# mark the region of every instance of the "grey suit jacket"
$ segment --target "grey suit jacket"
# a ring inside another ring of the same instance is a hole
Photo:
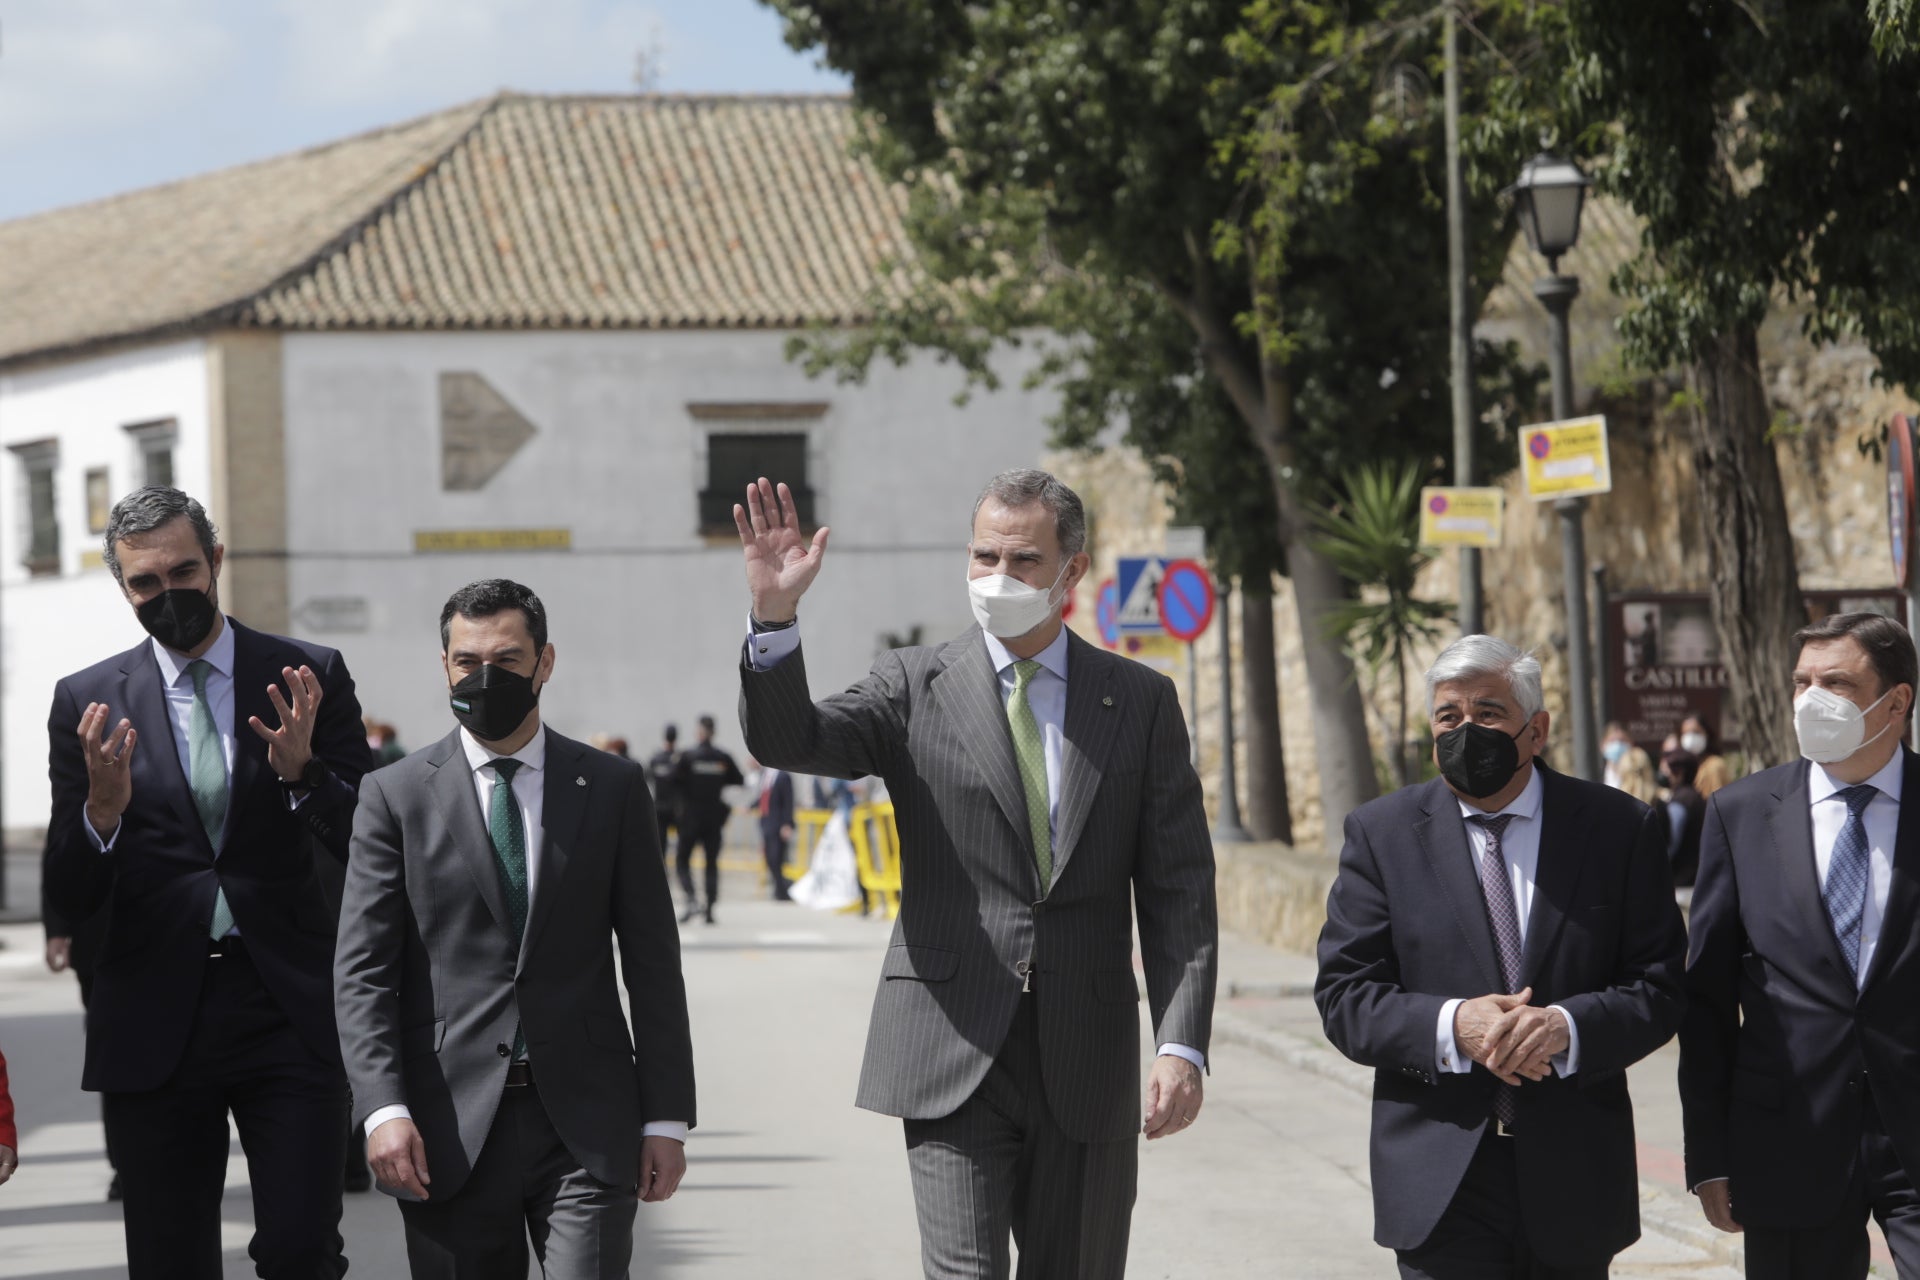
[[[1007,1035],[1028,972],[1032,973],[1047,1101],[1062,1129],[1076,1141],[1117,1141],[1139,1131],[1138,989],[1132,972],[1133,914],[1137,914],[1150,1008],[1158,1039],[1207,1050],[1216,980],[1217,936],[1213,855],[1183,719],[1171,681],[1149,669],[1071,638],[1053,885],[1041,888],[1005,708],[980,630],[975,628],[946,645],[884,652],[862,682],[817,704],[810,701],[802,652],[763,673],[743,664],[742,725],[750,751],[764,764],[816,775],[884,777],[896,809],[902,852],[901,908],[873,1010],[857,1101],[862,1108],[909,1118],[937,1118],[954,1112],[978,1087]]]
[[[351,846],[335,963],[335,1005],[357,1123],[387,1104],[407,1105],[423,1138],[436,1201],[458,1192],[479,1154],[502,1096],[516,1022],[522,1025],[542,1104],[569,1151],[595,1179],[618,1186],[635,1185],[643,1122],[695,1119],[691,1044],[677,930],[643,768],[548,731],[539,873],[522,946],[517,953],[492,845],[457,732],[364,779]],[[634,1019],[631,1038],[614,981],[615,939]]]

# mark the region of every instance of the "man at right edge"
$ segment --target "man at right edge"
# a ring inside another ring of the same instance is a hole
[[[1911,636],[1897,623],[1876,613],[1836,614],[1797,632],[1794,718],[1803,759],[1750,776],[1719,791],[1709,800],[1692,911],[1687,1014],[1680,1035],[1687,1178],[1710,1222],[1726,1232],[1745,1231],[1746,1274],[1754,1280],[1856,1280],[1869,1268],[1868,1214],[1880,1222],[1901,1277],[1920,1277],[1920,1203],[1911,1173],[1920,1162],[1920,828],[1904,820],[1903,796],[1920,793],[1920,758],[1900,744],[1915,698],[1916,656]]]

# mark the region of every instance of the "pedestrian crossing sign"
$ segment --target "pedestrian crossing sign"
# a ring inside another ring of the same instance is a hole
[[[1142,632],[1160,633],[1164,632],[1158,596],[1160,584],[1165,574],[1166,561],[1159,557],[1123,557],[1119,559],[1116,577],[1118,602],[1115,618],[1116,630],[1121,633]]]

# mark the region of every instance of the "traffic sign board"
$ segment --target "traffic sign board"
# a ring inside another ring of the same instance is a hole
[[[1611,490],[1610,460],[1605,416],[1596,415],[1522,428],[1522,462],[1527,494],[1533,501],[1602,494]]]
[[[1501,541],[1504,493],[1500,488],[1474,487],[1430,487],[1421,490],[1421,526],[1419,540],[1423,546],[1447,546],[1498,547]]]
[[[1118,560],[1116,626],[1120,632],[1159,632],[1163,630],[1157,590],[1165,570],[1165,563],[1160,557],[1124,557]]]
[[[1211,576],[1204,566],[1193,560],[1177,560],[1166,566],[1157,591],[1162,627],[1176,639],[1191,642],[1206,630],[1213,616],[1215,599]]]
[[[1096,620],[1099,633],[1104,644],[1111,649],[1115,646],[1119,636],[1117,624],[1118,596],[1117,584],[1114,579],[1110,578],[1101,583],[1097,594]]]

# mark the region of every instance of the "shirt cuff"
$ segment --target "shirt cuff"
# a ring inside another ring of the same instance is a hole
[[[1556,1004],[1547,1007],[1559,1011],[1567,1024],[1569,1043],[1568,1049],[1562,1054],[1555,1055],[1549,1060],[1557,1075],[1563,1078],[1570,1076],[1578,1070],[1580,1044],[1576,1024],[1567,1009],[1563,1006]]]
[[[97,833],[83,809],[82,822],[85,830],[96,851],[103,853],[111,851],[123,824],[117,822],[112,833],[105,840]]]
[[[654,1121],[643,1124],[642,1137],[666,1137],[685,1144],[688,1138],[689,1126],[686,1122],[674,1121]]]
[[[1437,1021],[1435,1039],[1435,1058],[1437,1072],[1444,1074],[1466,1074],[1472,1071],[1473,1061],[1461,1052],[1454,1035],[1454,1022],[1456,1011],[1465,1000],[1456,998],[1446,1001],[1441,1007]]]
[[[364,1132],[369,1139],[381,1125],[391,1120],[398,1119],[412,1120],[410,1108],[403,1104],[394,1104],[378,1108],[369,1115],[364,1125]]]
[[[296,794],[291,791],[285,791],[289,809],[296,812],[312,795],[312,791],[307,791]]]
[[[1719,1182],[1725,1182],[1729,1180],[1726,1176],[1708,1178],[1703,1180],[1689,1188],[1690,1193],[1698,1195],[1701,1188],[1712,1183]]]
[[[1206,1068],[1205,1057],[1198,1051],[1186,1045],[1171,1042],[1159,1045],[1158,1056],[1176,1056],[1188,1061],[1204,1072]]]
[[[749,667],[757,671],[766,671],[778,665],[798,649],[800,641],[798,624],[775,631],[754,632],[750,613],[746,649]]]

